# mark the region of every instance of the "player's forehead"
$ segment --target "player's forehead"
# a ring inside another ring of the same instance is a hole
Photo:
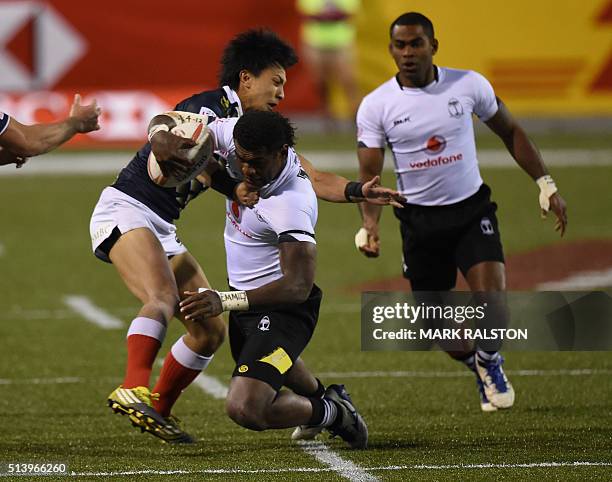
[[[236,154],[239,159],[243,161],[247,162],[251,160],[261,159],[265,158],[267,153],[263,149],[257,150],[249,150],[242,147],[236,139],[234,139],[235,149]]]
[[[285,69],[281,66],[277,64],[272,65],[267,67],[263,69],[258,77],[267,78],[279,77],[283,82],[287,81],[286,80],[286,73]]]
[[[417,38],[427,38],[427,35],[425,31],[423,26],[419,24],[415,24],[411,25],[394,25],[391,34],[391,40],[396,41],[409,42]]]

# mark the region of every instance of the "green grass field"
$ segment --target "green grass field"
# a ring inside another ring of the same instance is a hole
[[[235,425],[223,413],[223,403],[192,385],[177,404],[176,413],[202,442],[188,447],[171,447],[132,429],[127,419],[111,414],[105,403],[106,397],[122,378],[125,356],[124,333],[139,304],[122,285],[112,266],[101,263],[91,255],[88,230],[89,216],[102,188],[113,181],[113,176],[56,178],[42,177],[0,178],[0,203],[2,207],[0,300],[4,309],[0,315],[0,427],[0,462],[66,462],[79,480],[108,478],[110,472],[129,480],[252,480],[341,480],[341,476],[289,440],[290,431],[250,432]],[[612,479],[612,357],[610,353],[508,353],[506,366],[518,395],[513,410],[482,415],[473,379],[443,353],[360,352],[359,339],[359,296],[348,292],[347,285],[400,274],[400,242],[397,224],[390,211],[384,214],[382,225],[383,255],[377,260],[367,260],[355,251],[352,239],[360,221],[355,206],[321,203],[317,233],[319,256],[317,282],[325,293],[322,313],[314,338],[304,354],[307,364],[327,382],[344,382],[370,426],[370,449],[362,452],[349,451],[337,439],[325,444],[337,454],[381,480],[498,480],[532,479],[557,480]],[[482,172],[497,199],[503,240],[508,254],[558,242],[550,221],[543,223],[538,216],[536,187],[517,169],[490,169]],[[568,240],[612,238],[610,182],[612,167],[554,168],[553,173],[570,207]],[[180,238],[202,264],[214,287],[226,287],[222,232],[224,216],[222,197],[210,192],[192,203],[179,223]],[[84,295],[101,308],[124,321],[125,329],[103,330],[68,310],[62,299],[67,295]],[[207,372],[226,384],[233,367],[226,343]],[[172,322],[161,357],[181,333],[180,323]],[[591,369],[587,375],[547,375],[549,370]],[[574,462],[591,462],[605,465],[567,466]],[[437,378],[433,372],[459,372]],[[540,370],[530,376],[518,370]],[[482,464],[507,464],[503,467],[487,467]],[[423,372],[420,377],[409,376],[412,371]]]

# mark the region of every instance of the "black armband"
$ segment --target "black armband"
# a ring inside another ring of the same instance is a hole
[[[211,187],[216,191],[224,195],[230,199],[234,199],[234,193],[235,189],[239,182],[230,176],[225,169],[219,169],[211,175]]]
[[[362,189],[364,183],[351,181],[346,184],[344,192],[345,198],[350,202],[355,202],[355,198],[363,199],[363,194]]]

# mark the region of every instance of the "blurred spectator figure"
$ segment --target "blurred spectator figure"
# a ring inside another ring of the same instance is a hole
[[[352,18],[360,6],[360,0],[297,0],[298,9],[303,16],[302,33],[303,51],[304,57],[308,63],[319,91],[324,115],[331,120],[335,117],[331,113],[330,81],[336,80],[341,88],[348,104],[350,118],[354,120],[356,111],[360,101],[354,70],[355,53],[353,47],[356,30]]]

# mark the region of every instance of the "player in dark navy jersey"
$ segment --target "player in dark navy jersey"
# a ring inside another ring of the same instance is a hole
[[[101,112],[94,100],[91,104],[82,106],[80,95],[76,94],[68,118],[58,122],[27,125],[22,124],[5,113],[0,111],[0,166],[10,164],[16,164],[16,167],[20,167],[31,157],[43,154],[52,150],[71,139],[76,133],[85,133],[100,129],[98,118]]]
[[[181,393],[209,363],[225,336],[225,324],[219,316],[196,322],[186,320],[177,313],[178,302],[182,293],[210,286],[200,266],[177,238],[173,222],[191,200],[206,189],[203,176],[179,188],[162,188],[151,181],[147,172],[147,157],[152,149],[162,170],[180,169],[184,160],[180,149],[191,146],[189,140],[170,134],[169,130],[153,130],[158,124],[152,123],[149,132],[150,143],[144,146],[121,173],[113,186],[105,189],[93,214],[90,228],[93,248],[98,257],[114,264],[127,287],[142,301],[143,307],[130,325],[127,340],[128,357],[126,374],[122,385],[109,395],[108,404],[115,412],[127,414],[134,424],[169,442],[192,442],[192,438],[183,431],[171,413],[171,409]],[[223,54],[220,80],[221,88],[197,94],[177,104],[175,110],[208,117],[207,122],[217,118],[238,117],[248,110],[272,110],[283,99],[286,70],[298,61],[292,48],[270,31],[252,30],[239,35],[229,43]],[[394,201],[395,191],[377,187],[377,178],[367,183],[351,183],[339,176],[314,170],[307,160],[301,162],[311,178],[315,191],[320,198],[337,202],[371,197],[373,202],[387,204]],[[174,315],[182,320],[188,333],[176,342],[166,357],[159,379],[153,390],[149,391],[149,380],[152,366],[165,335],[167,323]],[[236,192],[243,203],[252,201],[254,193],[248,193],[244,183],[230,185],[229,197]],[[227,191],[227,180],[223,180],[218,188]],[[216,188],[214,176],[211,187]]]

